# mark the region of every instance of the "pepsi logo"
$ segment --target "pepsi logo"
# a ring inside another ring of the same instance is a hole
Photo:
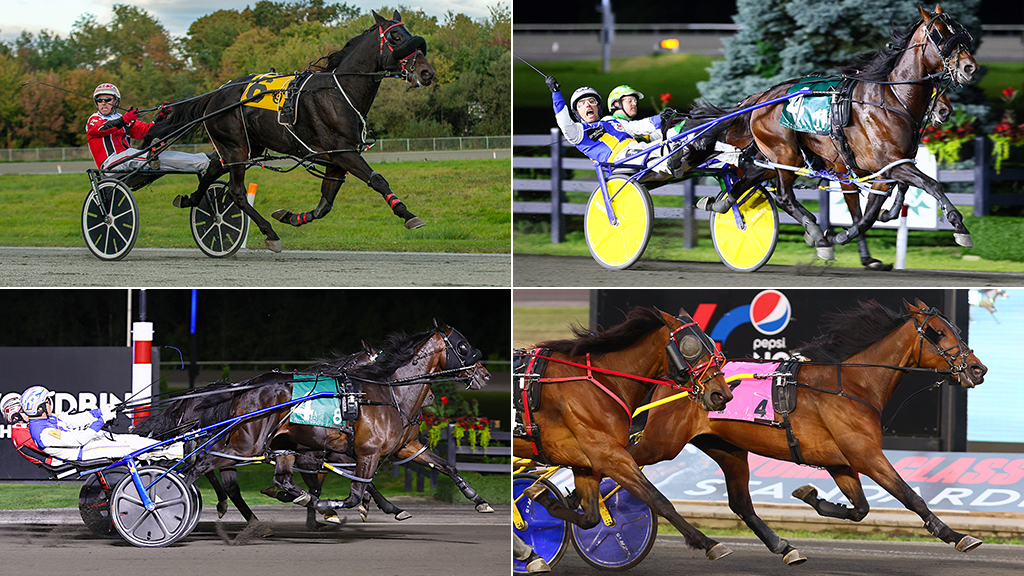
[[[791,305],[786,296],[775,290],[766,290],[757,294],[753,299],[749,307],[750,322],[758,332],[767,335],[777,334],[786,328],[792,315]]]

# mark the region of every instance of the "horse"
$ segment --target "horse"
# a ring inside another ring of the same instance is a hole
[[[176,196],[173,205],[183,208],[199,205],[209,185],[226,172],[230,173],[228,193],[265,235],[267,249],[281,252],[281,240],[270,224],[245,199],[245,172],[251,160],[259,158],[269,149],[324,167],[320,202],[313,211],[296,213],[278,209],[271,215],[281,222],[299,226],[328,215],[347,172],[352,174],[380,193],[395,214],[403,219],[407,230],[422,227],[425,223],[413,214],[392,191],[384,177],[372,169],[361,156],[367,135],[366,118],[384,76],[395,76],[402,67],[412,86],[426,86],[432,82],[435,72],[425,58],[427,48],[424,39],[409,33],[396,10],[391,20],[374,13],[375,25],[351,40],[342,49],[325,56],[326,63],[314,65],[297,94],[295,125],[279,124],[277,111],[240,104],[259,94],[254,74],[239,78],[202,97],[174,106],[170,114],[151,128],[144,141],[146,147],[204,118],[203,123],[220,156],[220,161],[213,161],[201,180],[198,189],[189,196]]]
[[[433,378],[449,375],[467,382],[470,388],[479,388],[489,380],[490,374],[479,361],[482,355],[456,330],[435,319],[435,329],[410,336],[403,333],[389,335],[384,346],[381,360],[343,372],[326,371],[318,376],[346,379],[356,385],[361,395],[359,418],[351,422],[351,430],[288,423],[291,408],[285,407],[248,420],[207,440],[197,451],[194,462],[182,474],[187,483],[211,471],[231,466],[246,459],[272,455],[276,463],[274,485],[281,493],[279,499],[316,507],[321,512],[334,508],[354,507],[362,503],[366,488],[378,465],[389,458],[410,458],[449,475],[467,498],[473,500],[480,512],[490,511],[484,500],[472,489],[449,463],[413,441],[418,433],[418,414]],[[295,485],[292,474],[296,453],[318,453],[329,460],[335,455],[355,459],[351,494],[345,501],[321,500]],[[241,389],[229,395],[214,395],[200,408],[198,426],[210,426],[259,409],[284,403],[291,399],[293,382],[282,377],[253,388]]]
[[[806,229],[805,240],[815,248],[820,259],[834,259],[833,244],[843,244],[863,234],[872,225],[886,196],[873,193],[862,216],[858,202],[849,203],[855,225],[837,234],[824,233],[812,214],[797,201],[792,191],[796,172],[782,167],[771,169],[753,164],[754,157],[782,166],[797,167],[807,163],[816,168],[822,168],[845,179],[886,174],[894,183],[919,187],[938,200],[954,230],[954,240],[963,247],[973,245],[961,213],[952,205],[938,182],[922,173],[913,163],[919,142],[920,130],[939,79],[945,77],[961,86],[974,79],[979,66],[970,51],[971,35],[937,5],[933,14],[917,6],[922,20],[893,32],[891,46],[840,68],[842,76],[853,81],[849,125],[839,130],[839,137],[798,132],[779,124],[786,102],[761,107],[726,121],[726,141],[744,150],[740,167],[743,174],[730,193],[713,202],[698,204],[725,214],[741,193],[770,178],[778,179],[775,194],[779,205]],[[696,106],[691,114],[699,118],[714,117],[785,95],[800,79],[786,81],[760,94],[748,98],[731,111],[709,104]],[[877,182],[870,185],[873,190],[887,191],[893,186],[892,182]],[[844,193],[853,190],[853,184],[844,184]]]
[[[678,318],[655,309],[636,307],[629,311],[624,322],[605,330],[574,327],[575,338],[539,343],[537,352],[517,354],[520,359],[547,360],[538,403],[522,411],[524,425],[513,438],[514,456],[570,467],[574,475],[576,496],[583,509],[583,515],[555,501],[538,483],[523,493],[542,504],[552,516],[590,529],[600,521],[598,485],[603,476],[608,476],[673,524],[691,547],[703,550],[710,561],[726,556],[732,551],[701,533],[680,516],[671,503],[644,476],[627,451],[632,414],[652,388],[662,384],[679,388],[689,383],[695,405],[706,410],[721,410],[732,397],[719,368],[725,361],[710,340],[684,311]]]
[[[973,290],[969,291],[969,296],[968,301],[970,306],[976,306],[988,310],[996,323],[1001,324],[995,314],[997,310],[996,305],[996,299],[1000,297],[1009,298],[1007,291],[1002,289],[986,289],[984,290]]]
[[[966,389],[982,384],[987,369],[961,337],[959,330],[936,310],[917,300],[915,306],[905,301],[906,316],[895,312],[873,301],[825,317],[821,336],[795,350],[810,361],[801,362],[796,372],[795,407],[788,414],[795,440],[789,441],[786,428],[733,420],[710,419],[707,414],[684,402],[672,402],[651,408],[642,438],[629,449],[637,464],[644,465],[674,458],[689,441],[716,461],[725,475],[730,507],[774,554],[781,554],[786,564],[799,564],[806,560],[796,549],[777,536],[755,513],[749,493],[748,452],[826,469],[853,507],[831,503],[818,498],[814,487],[807,485],[792,494],[811,505],[822,516],[861,521],[870,510],[858,474],[864,474],[921,517],[930,533],[964,553],[983,543],[979,539],[953,531],[929,510],[924,500],[906,484],[883,454],[881,412],[908,371],[923,371],[946,375]],[[654,401],[666,395],[658,389]]]

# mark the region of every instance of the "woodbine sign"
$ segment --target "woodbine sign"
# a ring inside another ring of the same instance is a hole
[[[1024,513],[1024,454],[994,453],[963,453],[885,450],[886,456],[900,475],[926,502],[931,509],[971,512],[1009,512]],[[644,473],[670,500],[726,502],[725,478],[715,461],[688,444],[675,460],[644,467]],[[823,470],[750,454],[750,493],[754,503],[801,504],[791,494],[797,487],[812,483],[818,490],[818,497],[834,502],[850,505],[827,472]],[[867,477],[861,475],[864,491],[872,508],[904,508],[897,500]]]

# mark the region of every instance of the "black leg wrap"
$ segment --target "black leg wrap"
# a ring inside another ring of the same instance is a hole
[[[759,517],[755,515],[743,519],[746,524],[765,545],[770,551],[776,554],[781,554],[789,549],[789,545],[787,541],[778,537]]]
[[[478,495],[476,491],[470,486],[460,477],[456,482],[457,486],[466,498],[472,500],[476,499]]]

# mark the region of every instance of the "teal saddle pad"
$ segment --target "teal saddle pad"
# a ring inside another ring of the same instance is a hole
[[[812,95],[793,98],[784,103],[780,121],[782,126],[793,130],[821,135],[830,135],[832,125],[832,114],[831,110],[832,98],[831,93],[821,95]],[[786,93],[789,94],[802,89],[809,89],[815,92],[835,92],[836,88],[842,79],[837,77],[809,77],[803,79],[792,86]]]
[[[294,406],[291,412],[290,423],[333,428],[339,428],[344,425],[339,399],[335,397],[327,397],[306,401]],[[294,374],[292,385],[292,399],[297,399],[314,393],[325,392],[337,393],[338,389],[335,379],[330,377]]]

